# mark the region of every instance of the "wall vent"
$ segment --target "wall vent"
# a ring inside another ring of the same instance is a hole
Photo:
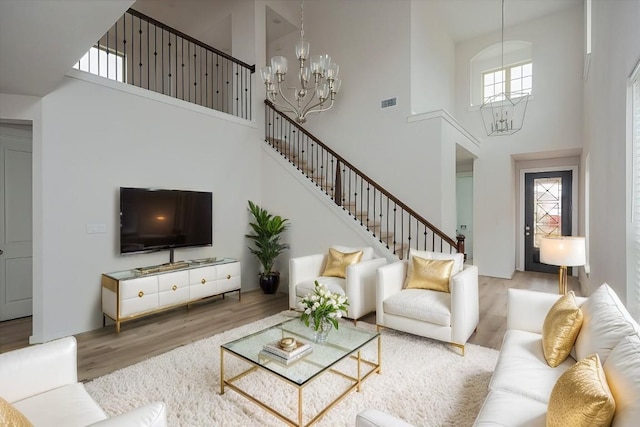
[[[381,101],[381,109],[397,106],[397,97],[393,97],[391,98],[385,99]]]

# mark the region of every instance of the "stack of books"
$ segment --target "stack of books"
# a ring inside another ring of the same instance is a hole
[[[309,344],[296,341],[296,345],[290,350],[286,350],[281,347],[279,341],[278,341],[265,344],[260,352],[260,356],[264,358],[281,364],[287,366],[297,361],[312,352],[313,348]]]

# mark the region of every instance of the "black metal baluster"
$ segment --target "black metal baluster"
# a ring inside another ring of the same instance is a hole
[[[143,34],[142,27],[142,22],[140,18],[139,19],[139,53],[138,51],[139,59],[139,87],[143,87],[142,76],[142,65],[143,67],[142,58],[142,32]]]
[[[225,90],[224,94],[225,94],[227,113],[233,114],[233,70],[231,62],[225,59],[226,78],[225,83]]]
[[[149,27],[149,23],[148,21],[146,22],[147,26],[147,32],[146,30],[147,36],[147,89],[150,90],[150,57],[149,57],[151,49],[150,48],[150,36]]]

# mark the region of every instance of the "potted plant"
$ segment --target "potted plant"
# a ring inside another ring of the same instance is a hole
[[[274,294],[277,290],[280,280],[280,273],[273,270],[273,266],[276,259],[284,250],[289,248],[289,245],[280,241],[281,235],[286,229],[288,219],[272,215],[251,201],[248,200],[249,210],[252,215],[255,222],[249,222],[254,233],[244,236],[254,241],[255,247],[248,247],[252,254],[256,255],[262,267],[260,274],[260,286],[265,294]]]

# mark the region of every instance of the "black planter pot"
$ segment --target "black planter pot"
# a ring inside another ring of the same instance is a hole
[[[274,294],[276,293],[280,283],[280,272],[272,272],[268,274],[260,274],[259,278],[260,286],[265,294]]]

